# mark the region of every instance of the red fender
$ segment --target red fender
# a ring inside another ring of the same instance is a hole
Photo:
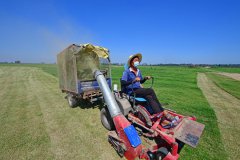
[[[129,160],[133,160],[138,157],[141,153],[143,148],[141,144],[134,148],[131,144],[127,136],[124,131],[124,129],[130,126],[132,124],[121,114],[114,117],[113,118],[114,123],[115,125],[116,131],[119,137],[124,143],[124,146],[125,144],[127,150],[126,151],[124,154],[125,157]]]

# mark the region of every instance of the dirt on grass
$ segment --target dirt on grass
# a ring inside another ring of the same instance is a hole
[[[101,125],[98,106],[85,106],[85,108],[75,107],[77,108],[69,108],[67,102],[64,98],[65,95],[60,92],[57,78],[37,68],[23,67],[0,67],[0,82],[1,86],[0,97],[0,159],[72,159],[94,159],[111,160],[119,159],[119,157],[111,146],[107,140],[107,130]]]
[[[240,117],[239,119],[240,111],[240,100],[216,86],[204,73],[199,73],[197,78],[198,80],[198,85],[201,89],[204,95],[215,112],[217,116],[218,122],[218,123],[224,144],[225,149],[228,153],[229,159],[239,159],[240,155],[240,140],[239,142],[240,136],[239,137],[240,129]]]
[[[236,80],[240,81],[240,74],[238,73],[232,73],[220,72],[216,72],[217,74],[229,77]]]

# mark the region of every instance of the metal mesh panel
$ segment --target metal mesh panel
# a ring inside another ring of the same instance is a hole
[[[78,46],[74,45],[72,45],[70,46],[64,50],[59,54],[58,53],[57,60],[58,66],[59,80],[60,88],[63,90],[74,92],[76,92],[76,86],[77,82],[76,75],[75,57],[73,54],[75,50],[76,50]]]

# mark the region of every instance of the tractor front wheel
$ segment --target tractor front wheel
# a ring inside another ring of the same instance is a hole
[[[114,123],[112,118],[109,112],[107,107],[105,107],[101,109],[100,115],[101,121],[103,125],[106,129],[110,131],[115,129]]]

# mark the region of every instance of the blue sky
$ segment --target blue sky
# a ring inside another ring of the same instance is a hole
[[[112,62],[118,62],[125,63],[130,55],[139,52],[143,54],[143,63],[192,63],[197,64],[201,63],[218,64],[240,64],[240,0],[131,0],[121,0],[117,1],[99,0],[79,1],[61,0],[25,0],[21,1],[17,0],[0,0],[0,62],[5,61],[11,62],[17,60],[29,63],[31,62],[36,63],[40,62],[51,63],[55,63],[57,53],[73,43],[79,44],[88,43],[103,46],[110,49]]]

